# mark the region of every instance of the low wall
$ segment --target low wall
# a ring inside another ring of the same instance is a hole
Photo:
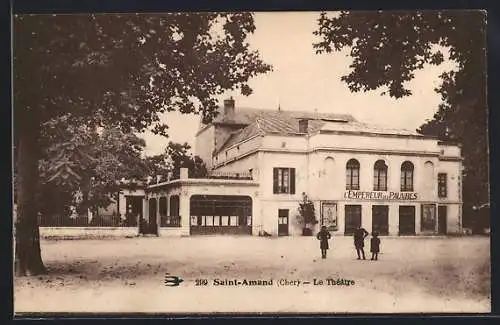
[[[159,236],[178,236],[176,237],[185,236],[189,236],[189,229],[187,229],[187,230],[181,227],[162,227],[160,228],[159,229]]]
[[[46,239],[78,239],[87,238],[92,239],[105,238],[109,238],[118,237],[116,238],[137,236],[138,232],[138,227],[40,227],[40,237]]]

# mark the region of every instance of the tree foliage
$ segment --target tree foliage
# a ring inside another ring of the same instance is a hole
[[[206,176],[208,172],[207,168],[203,160],[199,156],[195,156],[190,152],[191,146],[187,143],[176,143],[169,141],[164,153],[146,158],[148,174],[152,179],[153,182],[158,175],[161,180],[167,180],[170,176],[170,179],[180,179],[180,168],[188,168],[189,177],[194,178],[201,178]]]
[[[16,187],[17,204],[15,266],[17,275],[44,273],[45,268],[41,259],[37,221],[38,208],[36,197],[39,182],[38,161],[42,152],[40,135],[42,124],[70,113],[73,118],[85,120],[90,127],[116,126],[126,133],[143,131],[152,126],[154,133],[166,135],[168,126],[160,121],[160,114],[169,111],[200,114],[205,122],[209,122],[216,114],[217,103],[216,98],[227,90],[239,88],[243,95],[252,93],[247,81],[253,76],[270,71],[271,67],[259,59],[259,53],[250,49],[245,37],[256,29],[251,13],[171,13],[167,14],[72,14],[16,15],[13,21],[13,82],[15,161],[17,174]]]
[[[43,121],[69,113],[75,116],[91,117],[96,124],[119,124],[126,131],[133,130],[142,131],[151,125],[157,133],[165,133],[167,126],[160,122],[158,113],[177,110],[183,113],[200,113],[207,121],[213,117],[217,107],[216,96],[227,90],[239,87],[244,94],[249,94],[251,90],[246,83],[249,78],[270,70],[270,66],[263,63],[256,52],[249,49],[246,36],[256,30],[250,13],[172,13],[151,15],[141,14],[41,15],[17,15],[14,20],[14,98],[16,107],[36,109]],[[218,34],[212,32],[221,26],[223,32]]]
[[[116,128],[108,127],[99,131],[84,124],[76,124],[68,115],[45,123],[42,130],[44,134],[43,141],[47,146],[40,160],[41,189],[39,194],[41,205],[41,209],[44,215],[61,214],[67,213],[69,205],[77,205],[82,212],[88,208],[107,207],[115,197],[120,188],[121,180],[134,181],[140,185],[146,176],[146,165],[142,157],[145,141],[133,134],[126,134]],[[75,202],[75,193],[81,193],[82,197],[80,202]]]
[[[320,40],[313,45],[317,53],[329,53],[348,48],[353,61],[350,72],[342,78],[352,92],[379,90],[383,93],[395,98],[413,95],[407,84],[415,77],[415,71],[422,69],[429,65],[437,65],[442,63],[445,56],[443,51],[449,50],[449,58],[459,66],[456,70],[444,72],[440,77],[442,83],[434,90],[441,96],[442,102],[432,120],[428,121],[417,130],[423,134],[436,136],[444,140],[456,140],[461,143],[464,160],[464,206],[467,210],[473,205],[489,202],[488,187],[487,110],[486,95],[486,24],[484,11],[378,12],[360,12],[352,11],[331,15],[321,12],[318,22],[318,28],[314,33]]]

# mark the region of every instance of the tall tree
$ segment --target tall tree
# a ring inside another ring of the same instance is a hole
[[[353,59],[350,73],[342,78],[352,92],[379,90],[395,99],[412,95],[407,83],[414,78],[415,71],[430,65],[442,64],[444,58],[443,51],[449,48],[449,59],[457,63],[458,70],[444,72],[441,76],[442,83],[434,90],[441,95],[442,102],[432,120],[428,121],[417,130],[423,134],[436,136],[445,140],[456,140],[461,143],[464,160],[463,188],[464,210],[464,223],[470,223],[471,206],[489,202],[488,150],[487,142],[486,62],[486,16],[484,11],[455,11],[401,12],[343,12],[333,15],[321,12],[318,22],[318,29],[313,33],[321,39],[313,45],[317,53],[329,53],[348,48]]]
[[[39,144],[40,126],[47,121],[70,113],[75,118],[83,117],[97,125],[116,125],[126,132],[135,131],[141,132],[150,126],[157,134],[166,134],[167,126],[160,121],[159,114],[170,111],[201,114],[204,121],[210,121],[216,114],[217,103],[216,98],[227,90],[239,88],[244,96],[252,93],[247,81],[253,76],[270,71],[271,67],[259,59],[259,53],[250,49],[245,37],[256,29],[251,13],[172,13],[166,14],[38,15],[15,15],[13,25],[13,38],[14,136],[18,177],[16,190],[17,206],[15,249],[15,270],[17,275],[35,274],[46,272],[41,256],[37,220],[37,207],[36,195],[39,182],[38,163],[41,153]]]

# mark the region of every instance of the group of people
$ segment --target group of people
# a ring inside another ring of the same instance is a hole
[[[366,259],[364,249],[364,240],[369,234],[364,228],[360,227],[355,230],[353,235],[354,239],[354,244],[356,251],[358,260],[362,259],[364,260]],[[320,242],[320,247],[323,260],[326,259],[327,253],[329,246],[328,240],[331,238],[331,234],[327,230],[326,226],[322,226],[316,237]],[[377,232],[373,232],[372,237],[370,241],[370,252],[372,253],[371,260],[378,260],[378,254],[380,250],[380,239]]]

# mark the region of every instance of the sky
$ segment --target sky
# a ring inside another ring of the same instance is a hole
[[[414,95],[400,99],[395,99],[380,94],[382,89],[369,92],[351,93],[346,84],[340,80],[341,76],[349,74],[351,60],[347,51],[317,55],[312,46],[316,39],[312,33],[316,29],[319,12],[311,12],[269,13],[263,12],[254,14],[256,31],[247,38],[251,48],[259,51],[262,59],[273,66],[273,71],[253,78],[248,82],[254,92],[249,96],[242,96],[239,91],[229,92],[220,97],[220,101],[231,96],[235,99],[236,110],[240,107],[247,107],[269,109],[277,109],[278,105],[284,110],[315,111],[329,113],[345,113],[350,114],[360,121],[384,126],[414,130],[433,117],[441,101],[440,97],[434,90],[440,83],[439,75],[454,68],[453,62],[446,61],[439,66],[429,66],[415,73],[415,78],[407,85]],[[172,112],[165,114],[162,119],[166,119],[169,126],[169,139],[154,135],[150,132],[140,135],[147,143],[145,155],[161,154],[168,142],[188,142],[195,152],[195,134],[199,125],[199,117]]]

